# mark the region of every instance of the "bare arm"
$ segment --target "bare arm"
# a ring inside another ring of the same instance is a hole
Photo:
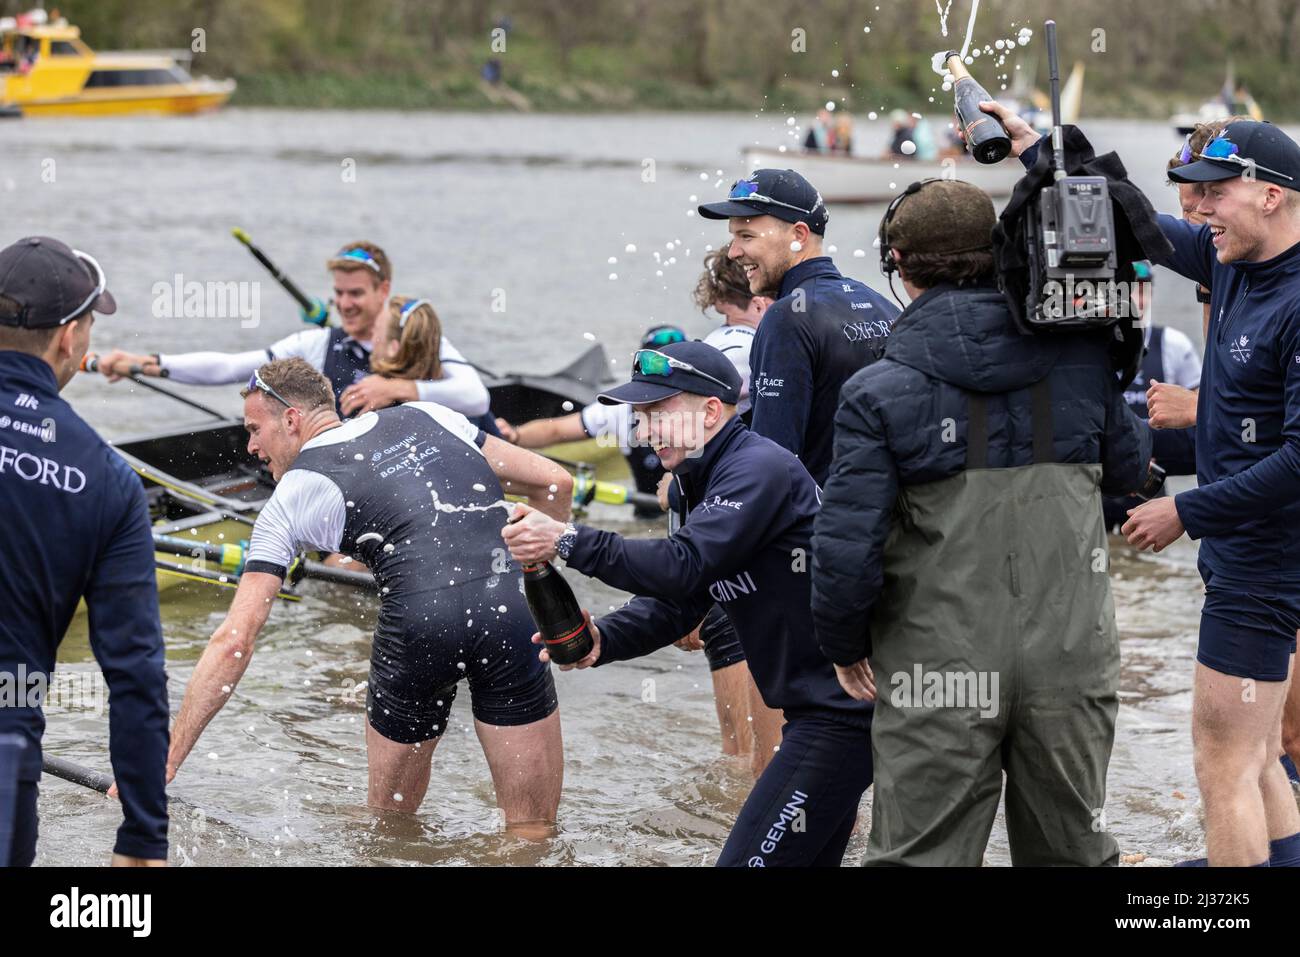
[[[542,456],[492,436],[487,436],[482,447],[482,451],[490,466],[500,480],[506,493],[524,496],[532,507],[559,521],[569,521],[573,488],[573,477],[559,465]]]
[[[276,574],[246,571],[241,578],[228,615],[212,636],[198,663],[187,687],[182,705],[172,730],[168,767],[169,781],[190,753],[206,726],[223,706],[247,668],[256,638],[266,621],[282,582]]]
[[[515,443],[523,448],[532,449],[562,442],[580,441],[588,436],[582,424],[581,413],[576,412],[569,415],[546,419],[538,419],[523,423],[516,428]]]

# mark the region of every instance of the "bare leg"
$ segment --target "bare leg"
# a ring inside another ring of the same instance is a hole
[[[781,743],[784,718],[783,712],[768,707],[762,698],[746,666],[749,693],[751,725],[754,743],[751,762],[751,767],[755,780],[761,775],[775,755]]]
[[[1300,818],[1278,759],[1283,708],[1290,682],[1249,681],[1220,673],[1197,663],[1195,672],[1193,714],[1193,738],[1196,772],[1205,807],[1207,854],[1213,866],[1252,866],[1268,860],[1270,831],[1282,837],[1300,830]],[[1278,788],[1285,788],[1286,802],[1281,801]]]
[[[751,730],[749,688],[752,681],[746,664],[742,661],[711,672],[715,703],[721,733],[723,754],[731,756],[749,754],[753,747],[753,734]]]
[[[1295,680],[1295,658],[1293,654],[1290,687],[1284,710],[1282,725],[1282,746],[1286,754],[1290,756],[1293,762],[1300,768],[1300,683]]]
[[[513,726],[490,725],[475,719],[475,727],[490,768],[499,806],[504,814],[507,830],[525,837],[539,839],[553,835],[563,781],[563,751],[559,709],[545,718],[529,724]]]
[[[440,738],[435,738],[415,744],[402,744],[386,738],[367,723],[366,732],[369,770],[368,805],[374,808],[413,814],[417,811],[426,793],[429,783],[432,757]]]

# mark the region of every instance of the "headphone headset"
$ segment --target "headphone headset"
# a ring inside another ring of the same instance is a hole
[[[891,201],[884,214],[878,232],[878,244],[880,252],[880,269],[889,281],[891,295],[903,306],[894,288],[893,277],[898,271],[898,263],[891,254],[888,237],[889,226],[896,215],[898,209],[906,198],[918,192],[929,183],[938,181],[939,178],[929,178],[911,183],[905,190]]]

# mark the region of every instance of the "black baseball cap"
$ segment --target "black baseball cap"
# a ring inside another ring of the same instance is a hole
[[[51,328],[67,323],[90,310],[107,315],[116,312],[116,301],[107,288],[103,270],[92,257],[51,237],[25,237],[0,251],[0,295],[18,303],[17,313],[0,305],[0,324],[30,328]]]
[[[740,374],[732,363],[721,351],[701,341],[685,341],[670,344],[655,350],[639,350],[636,354],[631,382],[597,395],[598,400],[605,405],[629,404],[638,405],[656,402],[684,392],[697,395],[720,398],[725,404],[738,404],[742,384]]]
[[[793,170],[759,169],[734,184],[726,201],[699,205],[698,210],[700,216],[711,219],[723,219],[769,215],[790,223],[805,222],[814,234],[824,235],[829,216],[826,206],[819,192],[800,174]]]
[[[1196,161],[1167,171],[1169,179],[1177,183],[1198,183],[1220,181],[1238,177],[1251,170],[1254,179],[1300,191],[1300,146],[1279,128],[1265,121],[1239,120],[1227,124],[1215,138],[1208,142]]]

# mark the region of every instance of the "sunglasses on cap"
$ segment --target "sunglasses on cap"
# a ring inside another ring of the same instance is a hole
[[[644,376],[671,376],[674,369],[698,376],[729,390],[735,389],[733,385],[726,383],[688,363],[656,350],[642,349],[634,354],[633,365],[636,372]]]
[[[246,387],[246,391],[251,392],[256,391],[260,391],[274,398],[289,408],[294,408],[293,404],[282,396],[273,388],[262,379],[259,372],[255,370],[249,380]]]
[[[428,305],[432,309],[431,301],[422,298],[409,301],[400,308],[399,313],[399,330],[403,330],[408,319],[411,313],[422,305]]]
[[[363,249],[359,248],[345,248],[336,254],[335,259],[347,259],[354,260],[372,269],[378,274],[382,274],[382,270],[380,266],[370,253]]]
[[[97,261],[86,253],[73,249],[73,253],[79,260],[93,268],[96,279],[96,286],[83,302],[74,310],[58,321],[56,325],[63,325],[75,319],[83,313],[106,289],[106,276]]]
[[[813,215],[813,210],[800,207],[774,199],[758,192],[759,187],[756,181],[743,179],[735,181],[727,198],[734,200],[754,201],[789,209],[809,215]]]
[[[1257,170],[1292,181],[1294,177],[1258,164],[1253,160],[1239,156],[1239,146],[1225,136],[1221,135],[1208,143],[1203,151],[1197,155],[1197,159],[1206,159],[1232,163],[1248,170]]]

